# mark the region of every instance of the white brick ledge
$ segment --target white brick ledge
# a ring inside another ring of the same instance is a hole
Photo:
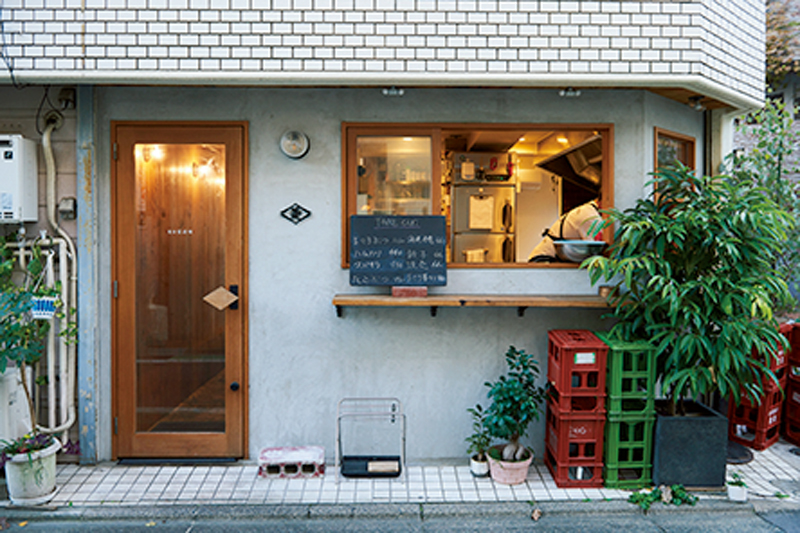
[[[25,83],[162,85],[183,84],[201,86],[205,85],[282,87],[295,86],[335,86],[346,85],[368,87],[400,86],[425,88],[462,86],[467,87],[485,86],[491,87],[540,88],[573,86],[577,88],[668,88],[681,87],[720,101],[740,110],[758,109],[763,106],[763,101],[749,96],[724,84],[700,75],[649,74],[645,75],[542,74],[534,75],[519,75],[500,73],[487,77],[483,74],[450,74],[446,76],[437,76],[427,73],[363,73],[289,72],[228,72],[211,74],[199,72],[160,72],[122,71],[118,70],[102,72],[60,72],[16,71],[17,82]],[[10,83],[10,79],[6,76],[1,81]]]

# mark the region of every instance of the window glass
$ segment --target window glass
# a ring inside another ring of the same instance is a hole
[[[364,215],[432,215],[431,195],[432,183],[432,150],[430,137],[412,136],[359,136],[356,141],[357,175],[357,213]]]
[[[695,142],[694,138],[656,128],[656,141],[655,168],[667,168],[680,163],[690,168],[695,169]]]

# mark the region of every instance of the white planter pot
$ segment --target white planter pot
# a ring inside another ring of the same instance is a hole
[[[743,486],[739,486],[727,485],[727,491],[729,500],[737,502],[747,502],[747,487]]]
[[[10,499],[13,504],[25,506],[38,505],[49,502],[54,496],[56,491],[55,483],[56,475],[56,453],[62,448],[60,443],[56,438],[53,444],[47,448],[30,454],[25,453],[9,456],[8,460],[5,465],[6,482]]]
[[[475,456],[470,458],[470,466],[472,475],[476,477],[487,477],[489,474],[489,465],[488,461],[479,461],[475,459]]]

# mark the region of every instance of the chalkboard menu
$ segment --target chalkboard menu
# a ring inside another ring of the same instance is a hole
[[[351,219],[350,264],[350,284],[356,286],[380,285],[389,286],[440,286],[446,284],[447,267],[446,262],[446,241],[445,216],[365,216],[353,215]]]

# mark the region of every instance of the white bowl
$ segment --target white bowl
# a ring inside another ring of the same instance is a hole
[[[576,262],[580,262],[589,257],[602,253],[606,243],[601,241],[577,240],[565,240],[563,241],[554,241],[557,256],[563,261]]]

